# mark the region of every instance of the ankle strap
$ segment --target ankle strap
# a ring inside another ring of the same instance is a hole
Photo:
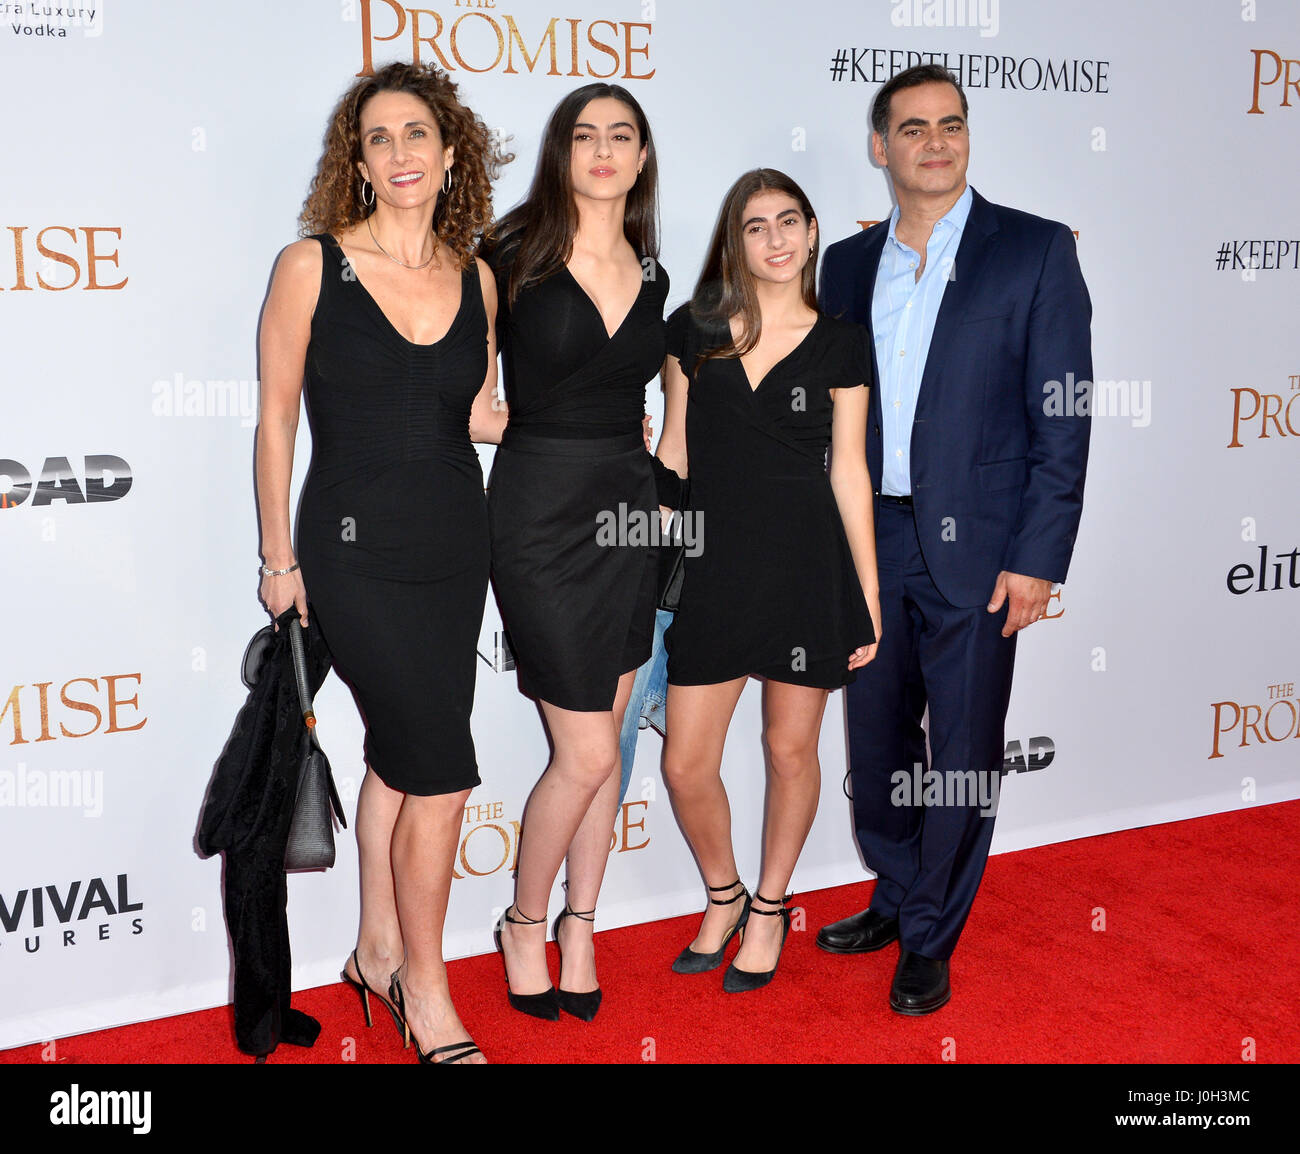
[[[517,906],[512,904],[504,913],[505,920],[513,924],[520,925],[533,925],[545,923],[546,918],[538,919],[530,919],[519,910]],[[519,918],[511,917],[511,912],[512,908]]]
[[[594,922],[595,910],[585,911],[574,911],[567,900],[567,894],[569,883],[567,879],[561,884],[566,893],[566,901],[564,909],[560,915],[560,919],[567,916],[576,917],[584,921]]]
[[[705,887],[712,893],[725,892],[739,886],[741,891],[729,898],[721,899],[711,897],[707,900],[712,904],[722,906],[730,905],[750,896],[747,889],[738,878],[730,884],[718,887],[709,886]]]
[[[757,908],[751,903],[750,912],[762,916],[780,916],[784,911],[784,905],[795,895],[791,893],[780,899],[768,899],[755,892],[753,902],[762,902],[779,908],[767,910]]]

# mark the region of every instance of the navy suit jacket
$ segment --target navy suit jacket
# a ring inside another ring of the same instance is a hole
[[[919,541],[933,581],[945,600],[964,609],[987,603],[1001,570],[1059,582],[1065,580],[1080,518],[1090,431],[1090,416],[1061,401],[1092,379],[1089,296],[1079,267],[1073,235],[1064,225],[991,203],[973,191],[973,202],[937,317],[919,392],[910,444],[912,493]],[[872,292],[888,228],[888,220],[827,248],[822,266],[820,296],[823,311],[872,327]],[[871,389],[866,445],[869,469],[879,496],[883,454],[880,392]]]

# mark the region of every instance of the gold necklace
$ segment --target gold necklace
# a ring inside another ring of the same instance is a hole
[[[434,240],[434,247],[429,258],[419,265],[409,265],[387,252],[380,243],[374,233],[370,217],[366,217],[366,223],[372,240],[381,253],[402,267],[413,271],[417,271],[429,266],[437,252],[437,242]]]

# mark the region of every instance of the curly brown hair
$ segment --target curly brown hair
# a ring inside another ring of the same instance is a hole
[[[480,118],[457,98],[457,86],[446,73],[431,65],[396,62],[356,82],[341,98],[333,113],[324,138],[324,149],[299,219],[301,237],[322,233],[337,233],[365,220],[370,212],[361,200],[361,186],[357,166],[362,159],[360,117],[365,104],[379,92],[406,92],[418,97],[431,109],[445,146],[454,147],[454,165],[451,192],[439,196],[432,226],[439,243],[456,254],[458,267],[463,270],[473,259],[481,237],[491,235],[494,223],[491,198],[491,182],[499,177],[502,166],[512,160]]]

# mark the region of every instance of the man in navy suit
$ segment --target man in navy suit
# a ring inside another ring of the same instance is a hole
[[[828,248],[822,268],[822,309],[870,327],[877,369],[868,418],[867,455],[874,487],[883,633],[877,657],[846,691],[855,828],[865,862],[878,876],[869,909],[820,930],[817,945],[832,952],[867,952],[901,942],[889,1003],[900,1014],[929,1014],[951,998],[948,965],[987,862],[1000,779],[1017,632],[1043,617],[1053,583],[1065,580],[1080,517],[1089,437],[1087,406],[1059,402],[1091,387],[1090,304],[1071,233],[1064,225],[987,202],[965,183],[969,146],[966,97],[952,75],[937,65],[924,65],[899,73],[881,88],[872,106],[872,157],[889,172],[898,202],[889,220]],[[929,706],[929,762],[921,720]]]

